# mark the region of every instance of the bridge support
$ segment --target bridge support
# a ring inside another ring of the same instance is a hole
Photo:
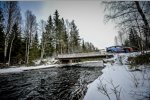
[[[64,64],[73,63],[79,62],[81,60],[79,59],[59,59],[60,62]]]

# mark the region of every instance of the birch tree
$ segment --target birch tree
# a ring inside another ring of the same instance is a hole
[[[25,14],[25,27],[26,41],[26,63],[28,66],[29,62],[29,58],[30,48],[32,45],[32,43],[33,33],[36,32],[37,28],[36,17],[31,11],[27,10]]]
[[[7,50],[8,50],[9,36],[12,30],[13,25],[17,22],[18,22],[21,16],[20,15],[20,10],[18,4],[18,2],[16,1],[6,1],[2,3],[3,8],[4,22],[5,31],[5,35],[4,40],[5,38],[4,47],[4,61],[6,64]],[[10,55],[9,58],[10,60]],[[11,42],[13,42],[12,40]],[[9,62],[8,63],[9,65]]]
[[[3,63],[4,58],[3,60],[4,56],[4,28],[3,24],[4,18],[3,19],[2,9],[0,7],[0,59],[1,57],[0,63]]]
[[[9,54],[8,63],[8,67],[10,65],[11,55],[13,44],[14,38],[15,40],[16,33],[13,32],[16,30],[12,30],[16,28],[14,27],[17,27],[17,23],[16,25],[15,23],[12,29],[10,40],[10,45]]]

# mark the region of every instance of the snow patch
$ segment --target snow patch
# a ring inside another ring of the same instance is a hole
[[[59,61],[57,60],[56,59],[52,57],[49,57],[44,59],[40,60],[42,59],[38,59],[34,61],[33,61],[35,65],[40,65],[41,63],[41,62],[46,65],[48,65],[55,64]]]

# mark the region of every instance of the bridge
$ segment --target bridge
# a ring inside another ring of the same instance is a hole
[[[67,54],[62,54],[57,56],[56,59],[57,59],[62,63],[68,63],[77,62],[81,60],[82,59],[84,59],[89,58],[87,59],[91,58],[89,59],[98,58],[108,58],[113,56],[113,54],[112,53],[100,52],[90,52],[88,53],[81,53]]]

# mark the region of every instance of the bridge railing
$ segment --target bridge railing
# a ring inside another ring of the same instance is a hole
[[[83,57],[94,56],[107,55],[109,55],[107,53],[95,52],[91,52],[89,53],[80,53],[68,54],[64,54],[58,55],[57,59],[58,58],[70,58],[79,57]]]

